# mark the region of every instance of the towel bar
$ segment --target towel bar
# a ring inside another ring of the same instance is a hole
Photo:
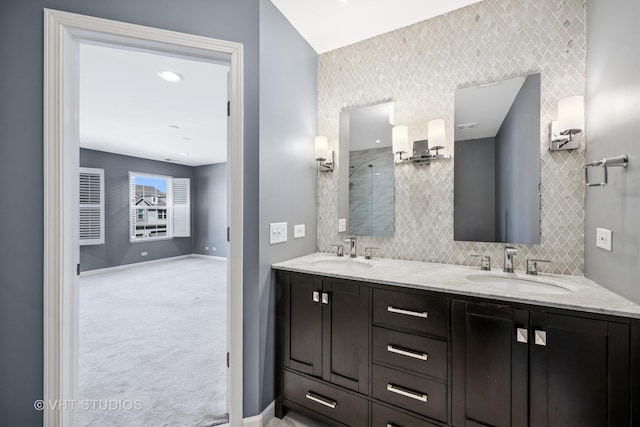
[[[625,154],[610,158],[604,158],[601,160],[594,161],[585,165],[585,182],[587,187],[605,187],[608,183],[608,167],[627,167],[628,163],[628,156]],[[601,182],[589,182],[589,176],[588,171],[590,167],[602,167],[604,170],[604,180]]]

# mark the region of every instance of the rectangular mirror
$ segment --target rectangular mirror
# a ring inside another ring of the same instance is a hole
[[[521,244],[540,244],[540,73],[477,86],[458,89],[455,94],[454,201],[454,241],[495,242]]]
[[[342,111],[340,115],[339,156],[340,165],[339,172],[339,219],[345,226],[339,228],[339,232],[346,232],[350,235],[361,236],[392,237],[394,233],[394,158],[391,146],[394,109],[394,102],[388,102],[379,104]]]

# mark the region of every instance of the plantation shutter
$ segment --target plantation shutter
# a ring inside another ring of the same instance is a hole
[[[173,200],[172,218],[173,224],[173,237],[190,237],[190,219],[191,215],[190,210],[190,178],[173,178],[172,196]]]
[[[130,242],[136,237],[136,223],[137,219],[136,198],[136,194],[135,173],[129,172],[129,184],[130,206],[130,222],[129,220],[130,228]]]
[[[105,243],[104,218],[104,169],[88,168],[81,167],[79,170],[79,241],[80,245],[96,245]]]

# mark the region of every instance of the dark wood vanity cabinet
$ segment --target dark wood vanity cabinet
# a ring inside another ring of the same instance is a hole
[[[280,399],[283,405],[312,411],[325,416],[335,421],[349,425],[368,425],[368,401],[357,394],[367,396],[369,389],[369,366],[370,288],[351,282],[298,274],[279,274],[278,279],[281,299],[278,305],[278,327],[281,332],[281,358],[284,371],[279,381],[282,392]]]
[[[640,398],[636,397],[640,388],[640,321],[532,305],[337,279],[306,274],[278,271],[276,402],[276,415],[282,417],[287,407],[303,412],[330,425],[343,426],[449,426],[464,427],[501,426],[558,427],[573,426],[624,427],[640,424]]]
[[[630,426],[630,351],[630,325],[624,323],[537,310],[515,309],[506,305],[483,304],[456,300],[452,304],[453,424],[457,426],[604,426]]]

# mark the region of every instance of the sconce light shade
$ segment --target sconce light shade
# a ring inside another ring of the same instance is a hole
[[[412,149],[410,150],[408,134],[408,126],[394,126],[392,130],[392,150],[394,154],[403,153],[407,153],[411,154]]]
[[[315,136],[315,159],[318,161],[323,161],[327,159],[328,151],[328,138],[325,136]]]
[[[574,135],[583,131],[584,127],[584,100],[583,96],[573,96],[560,100],[558,103],[558,117],[559,127],[561,135]]]
[[[430,147],[445,147],[445,119],[435,119],[428,122],[428,139]]]

